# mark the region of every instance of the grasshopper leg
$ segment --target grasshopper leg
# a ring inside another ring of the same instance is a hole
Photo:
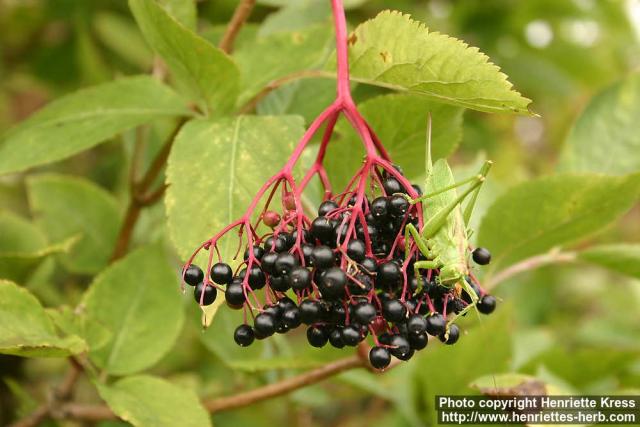
[[[428,242],[419,232],[413,224],[410,223],[405,226],[405,257],[409,256],[410,241],[409,237],[412,237],[416,244],[420,252],[426,257],[432,260],[434,256],[429,247]]]
[[[447,322],[448,325],[455,322],[458,318],[463,316],[470,310],[475,308],[478,301],[478,297],[474,290],[464,278],[462,281],[462,286],[464,290],[471,298],[472,302],[466,306],[463,310],[456,314],[452,319]]]

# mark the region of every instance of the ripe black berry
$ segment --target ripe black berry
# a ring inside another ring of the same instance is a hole
[[[225,292],[225,298],[227,302],[233,306],[242,306],[245,301],[245,297],[242,284],[240,283],[233,283],[228,285]]]
[[[491,253],[486,248],[478,247],[472,252],[472,257],[475,263],[481,265],[486,265],[490,263],[491,259]]]
[[[275,252],[267,252],[262,256],[261,261],[261,267],[264,272],[270,274],[275,274],[275,262],[279,254]]]
[[[409,203],[404,197],[399,195],[394,195],[396,196],[391,196],[389,201],[391,214],[395,217],[404,217],[409,207]]]
[[[389,209],[389,201],[387,197],[378,197],[372,201],[370,209],[373,217],[376,221],[380,222],[386,219],[388,215]]]
[[[311,272],[307,269],[300,266],[295,268],[289,273],[288,278],[288,282],[292,289],[298,291],[302,291],[309,288],[311,285]]]
[[[484,314],[488,314],[492,313],[495,309],[496,305],[496,298],[491,295],[484,295],[477,303],[477,307],[480,312]]]
[[[391,346],[390,351],[392,355],[400,359],[405,358],[411,352],[411,348],[408,339],[401,335],[392,335],[389,346]]]
[[[185,270],[184,275],[184,280],[187,284],[191,286],[195,286],[203,282],[204,274],[202,270],[197,266],[192,264]]]
[[[285,252],[279,254],[276,259],[274,267],[275,274],[281,275],[285,275],[291,271],[295,267],[299,265],[298,259],[294,255],[290,253]]]
[[[310,326],[307,330],[307,339],[310,345],[317,348],[322,347],[326,345],[329,335],[326,330],[327,329],[317,326]]]
[[[347,254],[353,261],[357,262],[361,262],[365,259],[366,249],[365,243],[361,240],[355,239],[350,241],[347,245]]]
[[[281,322],[289,329],[293,329],[298,327],[301,323],[300,314],[300,310],[296,307],[290,308],[285,310],[282,315]]]
[[[281,236],[276,237],[270,236],[265,239],[264,247],[267,252],[271,251],[278,252],[283,252],[287,250],[287,243],[285,238]]]
[[[384,369],[390,364],[391,358],[390,352],[387,348],[381,347],[376,346],[371,349],[369,353],[369,360],[372,366],[377,369]]]
[[[211,304],[215,301],[217,294],[217,290],[215,287],[208,285],[204,285],[202,282],[195,287],[194,294],[194,298],[199,304],[202,296],[202,305],[206,306]]]
[[[290,284],[288,276],[284,276],[272,274],[270,277],[270,287],[274,290],[280,292],[286,292],[290,288]]]
[[[311,258],[311,257],[314,247],[313,245],[308,243],[304,243],[301,247],[304,258],[305,264],[307,266],[312,266],[313,264]]]
[[[244,324],[237,327],[234,333],[234,339],[237,344],[242,347],[248,346],[252,344],[255,338],[254,330],[248,325]]]
[[[343,294],[347,279],[346,275],[339,267],[332,267],[332,268],[325,270],[321,276],[318,285],[319,289],[323,297],[329,299],[333,299],[341,297]]]
[[[402,272],[398,264],[394,262],[390,261],[378,265],[376,283],[378,286],[389,287],[398,285],[402,278]]]
[[[325,217],[317,217],[312,223],[311,228],[311,232],[314,237],[326,243],[335,240],[335,231],[333,225],[331,221]]]
[[[328,214],[339,207],[337,203],[336,202],[331,200],[328,200],[321,203],[318,209],[318,217],[322,217]]]
[[[258,246],[253,246],[253,250],[252,250],[254,258],[258,259],[259,260],[261,259],[265,252],[265,251],[262,247]],[[246,250],[245,248],[244,256],[244,260],[247,261],[249,260],[249,256],[250,252],[248,246]]]
[[[458,341],[460,332],[459,327],[455,324],[451,324],[448,329],[449,329],[447,338],[445,338],[446,333],[443,333],[439,335],[439,339],[444,343],[448,345],[452,345],[456,343]]]
[[[444,332],[446,327],[446,321],[442,315],[438,313],[433,313],[435,314],[429,315],[426,319],[427,324],[426,326],[426,330],[429,334],[434,336],[438,336]]]
[[[360,302],[354,307],[353,314],[356,321],[361,324],[367,325],[375,319],[376,315],[376,309],[374,305],[370,303],[366,302]]]
[[[276,319],[274,314],[265,311],[257,315],[254,321],[254,329],[262,335],[267,336],[273,335],[276,329]]]
[[[369,273],[375,273],[377,270],[377,263],[375,259],[371,258],[366,258],[359,264]]]
[[[421,333],[417,334],[409,334],[408,339],[412,350],[421,350],[425,348],[427,346],[428,342],[428,337],[426,333]]]
[[[251,288],[255,290],[263,288],[266,283],[266,278],[263,272],[259,267],[254,265],[251,269],[249,275],[248,282]]]
[[[406,322],[408,331],[412,334],[420,334],[426,331],[427,322],[425,318],[418,314],[414,314],[408,318],[407,323]]]
[[[390,177],[383,181],[383,187],[387,195],[390,196],[396,193],[400,193],[404,190],[402,186],[398,180],[392,177]]]
[[[215,284],[225,285],[231,283],[233,275],[232,269],[228,264],[219,262],[213,265],[211,269],[211,278]]]
[[[329,268],[333,266],[335,262],[335,258],[332,249],[325,245],[321,245],[314,248],[311,254],[311,260],[314,266],[320,269],[325,269]]]
[[[361,341],[362,337],[360,330],[358,327],[351,325],[345,326],[342,330],[342,336],[344,344],[350,346],[355,346]]]
[[[407,310],[404,304],[399,300],[395,299],[391,299],[383,302],[382,306],[383,308],[383,316],[387,321],[396,323],[404,321],[406,316]]]
[[[321,311],[320,303],[316,301],[312,300],[305,300],[300,303],[299,307],[300,313],[300,318],[302,322],[306,324],[310,324],[314,323],[319,320],[319,316]]]
[[[345,345],[343,338],[341,329],[336,328],[331,331],[329,335],[329,341],[332,346],[336,348],[343,348]]]

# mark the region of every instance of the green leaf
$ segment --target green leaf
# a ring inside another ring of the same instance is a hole
[[[159,4],[163,6],[168,13],[181,23],[192,31],[196,30],[197,17],[196,0],[158,0]]]
[[[241,116],[217,120],[195,120],[185,125],[177,137],[168,162],[167,177],[168,191],[165,199],[170,236],[181,258],[186,259],[196,247],[223,227],[242,215],[253,197],[264,182],[284,165],[296,142],[304,132],[302,118],[295,116]],[[236,241],[227,238],[230,250],[235,250]],[[222,253],[230,253],[223,246]]]
[[[351,35],[349,53],[352,79],[360,82],[431,97],[441,102],[488,112],[511,112],[523,114],[530,114],[527,108],[530,102],[513,89],[505,74],[476,48],[454,38],[429,30],[421,23],[400,12],[384,11],[374,18],[358,26]]]
[[[83,305],[89,320],[101,324],[111,332],[113,337],[108,345],[90,353],[91,359],[99,366],[114,375],[125,375],[137,372],[153,365],[172,347],[182,326],[184,316],[179,289],[178,276],[175,269],[169,266],[162,250],[156,247],[147,247],[138,250],[110,266],[94,280],[83,299]]]
[[[25,219],[10,212],[0,210],[0,255],[0,277],[23,282],[45,258],[52,254],[69,251],[77,241],[76,236],[54,244],[48,244],[44,235],[37,227]]]
[[[306,71],[317,69],[322,66],[331,52],[333,44],[333,36],[329,26],[317,26],[304,30],[287,33],[278,33],[265,37],[258,37],[254,43],[247,43],[235,52],[234,56],[242,72],[243,89],[237,104],[241,105],[248,101],[270,83],[280,78],[287,77]]]
[[[62,357],[86,351],[87,347],[85,342],[76,336],[72,335],[64,338],[59,337],[55,331],[54,325],[48,317],[40,303],[31,293],[12,282],[0,280],[0,353],[29,357]]]
[[[621,243],[619,244],[611,244],[595,246],[578,252],[578,257],[583,260],[608,268],[614,271],[634,277],[640,278],[640,244],[630,244]]]
[[[238,90],[239,76],[238,69],[231,59],[222,51],[178,22],[153,0],[130,0],[129,4],[137,23],[149,45],[164,59],[178,81],[189,93],[195,99],[202,102],[206,112],[227,112],[234,104]]]
[[[403,388],[412,390],[412,401],[417,403],[425,418],[433,417],[431,425],[437,425],[435,418],[437,414],[434,407],[435,395],[449,395],[472,394],[468,384],[480,376],[493,374],[507,370],[512,353],[511,344],[513,311],[509,305],[504,304],[499,307],[498,311],[489,318],[482,318],[478,324],[467,333],[463,333],[458,343],[454,346],[441,345],[437,339],[430,340],[429,348],[418,356],[418,360],[414,362],[412,378],[419,383],[412,387],[406,387],[406,382],[399,384]],[[460,323],[464,332],[467,319],[463,319]]]
[[[126,130],[158,118],[187,115],[191,114],[185,106],[185,102],[167,87],[151,77],[145,76],[137,76],[114,81],[78,91],[55,100],[0,138],[0,175],[22,171],[32,167],[57,161],[88,149]]]
[[[150,69],[153,61],[153,55],[151,51],[147,46],[138,29],[131,19],[126,19],[119,14],[107,12],[100,12],[95,15],[92,26],[101,43],[114,52],[126,61],[136,66],[142,70],[146,70]]]
[[[640,115],[640,74],[636,73],[617,83],[594,97],[572,128],[566,140],[559,167],[562,171],[593,172],[598,172],[616,175],[622,175],[640,170],[640,136],[637,125],[637,119]]]
[[[425,153],[427,130],[427,117],[431,112],[432,120],[433,159],[445,158],[453,152],[462,138],[462,109],[407,94],[393,94],[372,98],[359,105],[359,110],[384,144],[394,162],[402,167],[406,176],[416,178],[424,176]],[[364,152],[361,140],[348,122],[341,120],[337,126],[337,131],[341,138],[330,145],[327,155],[327,169],[332,183],[339,192],[346,186],[353,174],[362,163]]]
[[[117,416],[136,427],[172,427],[176,426],[187,427],[197,427],[212,426],[209,416],[200,403],[196,394],[191,390],[183,388],[156,377],[142,375],[125,378],[112,385],[97,384],[97,387],[100,395]]]
[[[593,174],[561,174],[542,178],[520,184],[507,191],[495,201],[486,214],[480,228],[478,240],[480,246],[489,248],[493,255],[492,270],[501,265],[506,265],[536,254],[542,253],[556,246],[565,246],[588,236],[600,230],[617,219],[636,202],[640,193],[640,174],[630,175],[622,177],[612,177]]]
[[[335,100],[335,81],[330,79],[322,78],[308,78],[293,81],[278,88],[272,91],[257,104],[256,111],[259,115],[274,115],[297,114],[305,118],[306,123],[310,123]]]
[[[41,228],[47,235],[50,241],[58,241],[78,236],[79,240],[70,252],[60,256],[62,262],[70,271],[80,273],[96,273],[106,266],[116,241],[121,221],[121,213],[116,201],[109,193],[91,182],[80,178],[51,174],[28,177],[27,186],[31,208]]]
[[[90,350],[96,350],[107,344],[112,339],[112,334],[110,330],[95,320],[87,317],[85,312],[80,309],[74,310],[67,306],[63,306],[56,309],[46,309],[46,313],[53,321],[57,328],[66,334],[79,336],[86,342]]]

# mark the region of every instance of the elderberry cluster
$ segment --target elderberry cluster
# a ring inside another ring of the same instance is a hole
[[[315,219],[306,218],[298,223],[291,220],[295,206],[285,201],[283,206],[291,206],[282,215],[273,211],[264,211],[260,220],[273,230],[262,238],[256,238],[253,245],[244,249],[244,261],[235,273],[229,264],[221,262],[212,265],[207,280],[202,269],[191,263],[184,271],[184,281],[194,287],[194,298],[201,306],[215,302],[218,290],[224,290],[227,305],[235,309],[244,309],[252,315],[253,325],[246,322],[238,326],[234,333],[235,342],[241,346],[251,345],[255,339],[263,339],[277,333],[285,333],[305,324],[308,343],[315,347],[322,347],[329,343],[334,347],[356,346],[370,335],[374,345],[369,354],[371,365],[379,370],[388,367],[392,356],[407,361],[415,352],[427,347],[428,335],[437,336],[445,344],[455,344],[461,332],[455,323],[447,324],[447,317],[462,311],[473,300],[467,293],[440,284],[437,270],[415,271],[414,262],[427,259],[417,250],[415,243],[405,242],[405,228],[409,223],[419,228],[419,205],[411,205],[405,196],[407,191],[398,180],[384,171],[380,171],[381,185],[371,191],[370,197],[362,193],[347,193],[320,203]],[[472,277],[467,277],[479,299],[477,307],[481,313],[490,314],[495,309],[496,299],[484,293]],[[490,254],[486,249],[476,248],[472,257],[479,265],[490,263]],[[264,290],[267,304],[261,305],[256,295],[258,290]],[[421,194],[420,187],[413,185],[414,192]]]

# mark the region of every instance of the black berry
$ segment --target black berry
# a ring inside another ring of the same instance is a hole
[[[300,318],[302,322],[306,324],[310,324],[314,323],[319,320],[319,316],[321,311],[320,303],[316,301],[312,300],[305,300],[300,303],[299,309],[300,311]]]
[[[314,248],[311,254],[311,260],[314,266],[320,269],[325,269],[329,268],[333,266],[335,262],[335,258],[332,249],[325,245],[321,245]]]
[[[387,321],[396,323],[404,321],[406,316],[407,310],[404,304],[399,300],[395,299],[391,299],[383,302],[382,306],[383,308],[383,316]]]
[[[338,204],[332,200],[328,200],[321,203],[318,209],[318,215],[319,217],[323,217],[328,214],[332,211],[339,208]]]
[[[448,337],[445,338],[446,333],[441,333],[443,334],[439,335],[439,339],[444,343],[448,345],[452,345],[456,343],[458,341],[460,332],[459,327],[455,324],[450,324],[449,327],[448,333]]]
[[[211,304],[215,301],[217,294],[217,289],[210,285],[204,285],[202,282],[195,287],[194,294],[194,298],[199,305],[202,297],[202,305],[206,306]]]
[[[486,265],[490,263],[491,259],[491,253],[486,248],[478,247],[472,252],[472,257],[475,263],[481,265]]]
[[[366,302],[360,302],[355,306],[353,311],[354,317],[356,321],[364,325],[368,324],[374,320],[376,316],[376,309],[374,305],[370,303]]]
[[[477,307],[479,312],[484,314],[488,314],[492,313],[495,309],[496,305],[496,298],[491,295],[484,295],[477,303]]]
[[[307,269],[300,266],[295,268],[289,273],[288,278],[288,282],[292,289],[298,291],[302,291],[309,288],[311,285],[311,272]]]
[[[276,327],[276,320],[274,314],[267,312],[262,312],[255,317],[254,324],[254,329],[262,335],[267,336],[273,335],[275,331]]]
[[[314,347],[323,347],[327,342],[329,337],[327,332],[324,328],[317,326],[310,326],[307,330],[307,339],[310,345]]]
[[[438,336],[444,333],[446,326],[446,321],[442,315],[438,313],[430,315],[426,318],[427,325],[426,326],[426,330],[429,334],[434,336]]]
[[[215,284],[225,285],[231,283],[233,275],[232,269],[228,264],[219,262],[213,265],[211,269],[211,278]]]
[[[369,360],[372,366],[377,369],[384,369],[390,364],[391,358],[390,352],[387,348],[376,346],[371,349],[369,353]]]
[[[204,274],[202,270],[197,266],[192,264],[185,270],[184,275],[184,282],[191,286],[195,286],[203,282],[204,278]]]
[[[365,243],[361,240],[355,239],[350,241],[347,245],[347,254],[353,261],[357,262],[361,262],[365,259],[366,249]]]
[[[245,297],[242,284],[240,283],[233,283],[226,287],[225,298],[227,302],[233,306],[239,306],[243,305],[245,301]]]
[[[248,325],[244,324],[237,327],[234,333],[234,339],[237,344],[242,347],[248,346],[252,344],[255,338],[255,334],[253,329]]]

